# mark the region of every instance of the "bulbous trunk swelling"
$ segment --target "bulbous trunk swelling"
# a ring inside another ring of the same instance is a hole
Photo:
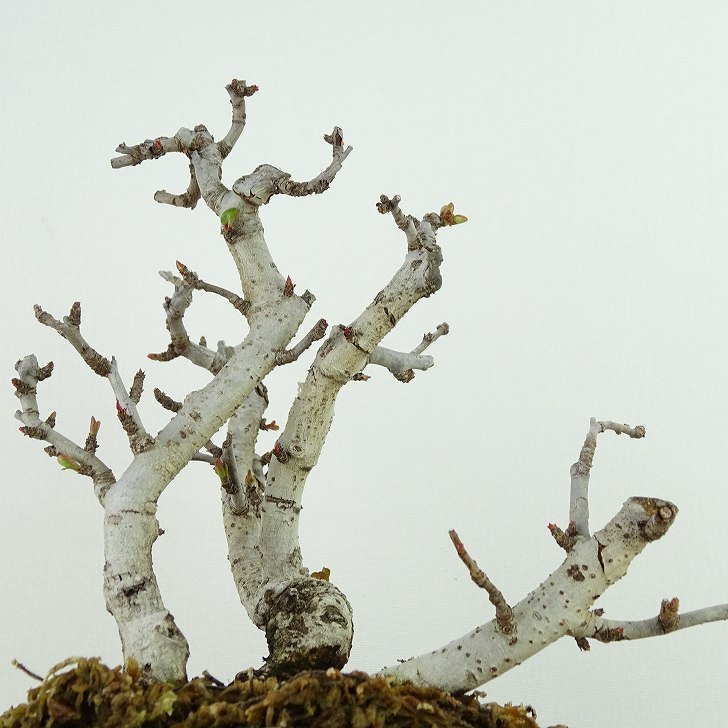
[[[304,669],[325,669],[332,667],[340,669],[346,664],[351,650],[353,637],[353,619],[351,606],[345,596],[331,583],[317,578],[301,578],[289,582],[279,593],[268,597],[270,604],[266,635],[270,653],[266,661],[266,671],[277,676],[292,675]]]

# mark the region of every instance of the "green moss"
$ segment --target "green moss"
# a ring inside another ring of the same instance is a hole
[[[194,679],[180,686],[156,683],[144,686],[137,670],[109,669],[97,659],[72,658],[54,668],[44,682],[29,691],[27,703],[10,709],[0,717],[0,728],[46,728],[53,726],[69,728],[196,728],[286,726],[293,728],[373,728],[382,726],[421,727],[538,728],[526,708],[481,703],[473,696],[456,697],[434,689],[421,688],[359,673],[343,674],[332,668],[325,671],[307,671],[281,683],[275,678],[260,679],[252,675],[225,686],[209,676]]]

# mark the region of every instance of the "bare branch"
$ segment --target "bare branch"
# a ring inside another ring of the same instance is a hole
[[[728,621],[728,604],[717,605],[677,615],[680,600],[674,599],[662,601],[660,611],[656,617],[643,620],[605,620],[597,610],[590,612],[585,623],[574,632],[574,636],[585,638],[592,638],[603,642],[614,641],[613,635],[618,634],[620,639],[633,640],[663,636],[668,633],[716,621]]]
[[[422,342],[409,353],[398,352],[379,346],[375,347],[370,356],[369,363],[385,367],[400,381],[407,383],[415,377],[413,369],[426,370],[434,365],[434,359],[430,356],[422,356],[422,352],[430,345],[440,337],[449,333],[449,327],[447,323],[441,323],[433,333],[425,333]]]
[[[590,611],[595,600],[626,574],[629,565],[651,540],[643,525],[658,513],[667,518],[663,534],[674,521],[679,509],[672,504],[658,499],[630,498],[610,522],[591,538],[578,537],[562,565],[511,609],[518,628],[518,639],[509,641],[495,619],[442,647],[390,667],[380,673],[426,685],[438,685],[442,690],[455,691],[474,689],[524,661],[563,636],[576,637],[581,648],[588,648],[587,636],[611,642],[627,638],[641,631],[657,634],[657,619],[639,623],[610,622],[602,619],[600,610]],[[728,604],[702,613],[698,620],[709,621],[728,618]],[[685,626],[686,615],[680,615],[680,627]]]
[[[488,593],[489,599],[496,609],[496,621],[498,629],[505,634],[512,635],[514,640],[517,629],[517,625],[511,608],[500,591],[490,580],[468,553],[455,530],[450,530],[449,534],[459,557],[468,569],[473,582]]]
[[[319,340],[324,337],[328,324],[325,319],[321,318],[314,326],[293,348],[284,351],[276,353],[276,365],[284,365],[290,363],[298,359],[302,353],[308,349],[314,341]]]
[[[320,348],[291,408],[286,425],[274,449],[268,473],[261,543],[266,556],[264,580],[294,579],[305,573],[298,543],[299,514],[303,490],[308,476],[316,464],[333,419],[335,401],[342,386],[358,377],[373,351],[396,324],[419,299],[437,291],[441,284],[439,269],[442,256],[435,239],[435,228],[428,222],[422,222],[421,229],[423,242],[417,249],[408,251],[404,262],[392,279],[355,321],[348,326],[335,326]]]
[[[232,121],[230,129],[224,138],[218,144],[218,148],[223,159],[227,157],[230,152],[239,138],[245,126],[246,120],[245,98],[251,96],[259,90],[257,85],[247,86],[244,80],[233,79],[226,87],[229,95],[232,108]]]
[[[125,167],[137,165],[144,161],[148,160],[157,159],[169,152],[174,152],[183,151],[177,137],[159,137],[155,139],[148,139],[136,145],[129,146],[122,142],[117,146],[116,151],[124,156],[111,159],[111,165],[113,169],[117,169]]]
[[[69,316],[64,317],[63,321],[59,321],[50,314],[46,312],[38,305],[34,306],[35,316],[40,323],[55,330],[72,345],[91,369],[100,376],[107,377],[111,370],[111,362],[96,351],[88,344],[80,332],[81,312],[81,302],[75,302],[72,307]]]
[[[332,162],[326,169],[310,181],[304,182],[291,181],[288,174],[285,178],[281,178],[274,193],[297,197],[323,193],[327,190],[338,172],[341,168],[345,159],[353,149],[350,145],[344,150],[343,143],[343,133],[339,127],[335,127],[330,135],[324,135],[324,139],[327,143],[332,145]]]
[[[167,411],[178,412],[182,407],[182,403],[174,400],[159,388],[154,388],[154,394],[155,398]]]
[[[190,180],[187,190],[181,194],[175,194],[169,193],[165,190],[160,190],[155,193],[154,198],[157,202],[183,208],[194,209],[201,196],[200,189],[196,179],[193,165],[189,163]]]
[[[435,332],[424,334],[422,342],[412,350],[411,354],[421,354],[433,343],[439,338],[449,333],[449,325],[445,322],[444,322],[437,326]]]
[[[190,270],[181,261],[176,261],[176,266],[186,283],[194,289],[213,293],[222,297],[229,301],[234,308],[244,315],[246,314],[250,307],[250,303],[241,296],[221,287],[203,281],[196,273]]]
[[[199,452],[191,458],[192,460],[214,464],[215,460],[221,457],[223,452],[221,448],[216,445],[210,440],[203,446],[211,455],[207,455]],[[155,399],[167,410],[175,413],[182,409],[182,403],[174,400],[165,393],[160,388],[155,388],[154,393]]]
[[[632,427],[608,421],[598,421],[594,418],[590,419],[590,428],[580,453],[579,459],[570,469],[571,479],[570,510],[569,520],[575,524],[576,534],[589,538],[589,514],[588,491],[590,472],[597,443],[596,439],[598,434],[610,429],[618,434],[627,434],[632,438],[638,439],[645,436],[645,428],[641,426]]]
[[[409,249],[415,249],[417,238],[417,220],[411,216],[406,215],[399,209],[400,196],[396,195],[390,199],[385,195],[381,195],[380,200],[376,205],[378,211],[382,214],[391,213],[398,227],[405,232]]]
[[[128,437],[131,450],[136,454],[146,451],[154,445],[154,439],[146,432],[136,405],[135,394],[141,396],[143,373],[140,369],[135,376],[134,384],[128,394],[119,373],[116,359],[112,356],[111,365],[111,370],[108,375],[109,380],[116,397],[117,415]]]
[[[145,375],[143,370],[139,369],[135,375],[129,393],[129,397],[135,404],[139,404],[143,390],[143,386]]]
[[[166,298],[163,307],[166,314],[166,325],[171,337],[171,347],[177,356],[183,356],[196,365],[214,374],[218,373],[229,357],[222,356],[205,346],[192,343],[184,324],[184,316],[192,301],[192,293],[195,286],[167,271],[160,271],[158,275],[174,285],[175,291],[171,298]],[[168,358],[163,355],[153,355],[154,360],[164,360]],[[169,359],[176,358],[169,355]]]
[[[83,448],[55,429],[55,412],[44,422],[40,420],[37,399],[37,385],[40,380],[50,376],[48,372],[52,370],[52,363],[40,369],[35,355],[29,355],[15,364],[18,378],[13,380],[22,409],[16,412],[15,417],[25,425],[19,429],[27,436],[48,442],[50,446],[48,454],[58,458],[62,466],[92,478],[97,498],[102,504],[108,488],[117,481],[109,467],[94,454],[97,445],[96,438],[99,422],[92,418],[86,444]]]

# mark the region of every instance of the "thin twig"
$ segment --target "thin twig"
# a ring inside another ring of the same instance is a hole
[[[472,580],[479,587],[487,591],[489,599],[496,609],[496,620],[499,630],[505,634],[515,636],[517,627],[512,609],[507,603],[503,595],[471,557],[468,553],[455,530],[450,530],[449,534],[459,556],[468,569]]]

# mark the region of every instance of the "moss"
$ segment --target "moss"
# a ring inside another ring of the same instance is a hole
[[[325,671],[307,671],[281,683],[274,677],[259,680],[253,673],[226,686],[208,675],[190,681],[181,686],[159,683],[143,685],[138,669],[109,669],[97,659],[72,658],[53,668],[44,682],[29,691],[27,703],[10,709],[0,717],[0,728],[36,728],[53,726],[69,728],[196,728],[286,726],[293,728],[366,728],[384,726],[421,727],[538,728],[528,708],[481,703],[473,696],[458,697],[433,689],[422,688],[360,673],[343,674],[332,668]]]

